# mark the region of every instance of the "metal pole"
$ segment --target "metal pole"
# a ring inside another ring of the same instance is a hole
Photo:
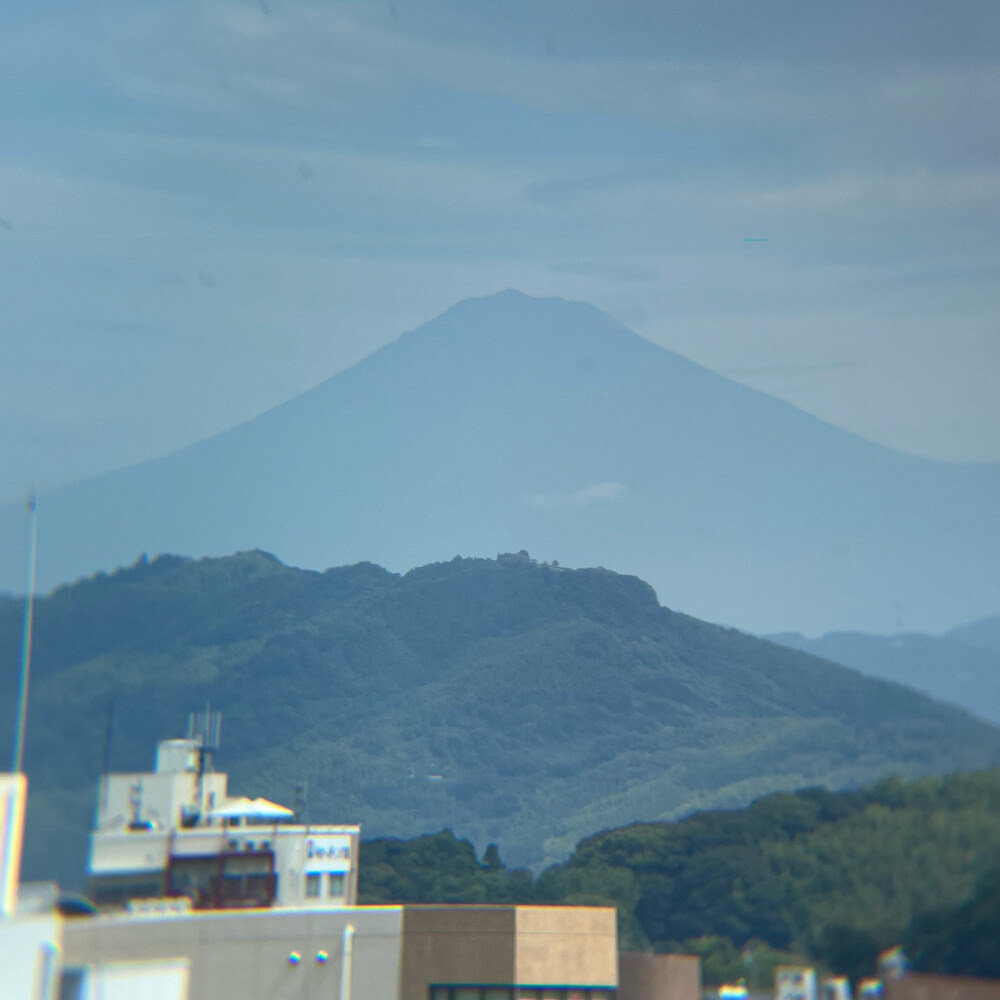
[[[28,496],[27,507],[29,518],[29,564],[28,587],[25,602],[17,715],[11,771],[15,773],[22,772],[31,655],[37,538],[37,518],[35,497],[33,493]]]
[[[109,783],[108,778],[110,774],[110,757],[114,712],[114,700],[109,698],[107,712],[105,738],[103,752],[101,777],[97,813],[94,824],[95,830],[99,825],[99,821],[103,813],[107,810]]]
[[[344,928],[343,934],[340,996],[340,1000],[350,1000],[352,987],[352,974],[353,942],[355,931],[354,925],[347,923]]]

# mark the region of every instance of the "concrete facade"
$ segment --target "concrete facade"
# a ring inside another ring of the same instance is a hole
[[[1000,1000],[1000,979],[991,979],[957,976],[927,974],[910,972],[897,979],[890,979],[885,982],[885,992],[886,1000]],[[996,945],[1000,949],[1000,940]]]
[[[402,972],[400,1000],[428,1000],[428,988],[434,984],[467,985],[513,985],[516,965],[516,907],[442,906],[407,906],[403,918]]]
[[[612,1000],[618,979],[615,910],[603,908],[441,905],[259,910],[238,912],[210,911],[163,915],[110,914],[67,920],[63,932],[64,965],[68,968],[137,961],[186,959],[189,964],[189,1000],[308,1000],[340,996],[344,983],[355,1000]]]
[[[588,987],[602,989],[615,989],[618,982],[617,955],[617,912],[609,908],[550,906],[518,906],[516,910],[516,928],[515,983],[525,985]]]
[[[92,966],[85,969],[64,971],[58,990],[58,1000],[188,1000],[189,967],[185,959],[148,962],[120,963]],[[39,993],[36,1000],[50,1000]]]
[[[642,952],[622,952],[619,956],[619,981],[618,1000],[700,1000],[702,988],[700,959],[696,956],[646,953]]]
[[[51,914],[9,918],[0,920],[0,997],[22,998],[49,997],[57,984],[60,970],[59,962],[61,922],[57,916]]]
[[[397,1000],[399,983],[402,907],[355,908],[302,910],[210,911],[165,917],[116,914],[67,921],[64,933],[64,965],[70,967],[140,960],[187,958],[190,966],[188,1000],[309,1000],[340,996],[341,980],[348,971],[343,963],[346,926],[353,926],[350,995],[358,1000]]]
[[[427,906],[405,906],[403,928],[403,973],[399,1000],[476,1000],[475,990],[482,990],[486,1000],[494,993],[498,1000],[506,987],[514,997],[534,998],[538,992],[555,998],[572,994],[609,998],[617,985],[617,943],[615,910],[608,908],[525,906]],[[460,996],[452,997],[450,992],[461,987]]]

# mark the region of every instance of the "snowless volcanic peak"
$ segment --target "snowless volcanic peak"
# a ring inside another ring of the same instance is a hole
[[[39,498],[44,515],[43,586],[133,561],[141,551],[201,556],[262,547],[290,564],[318,568],[369,560],[399,571],[450,557],[525,551],[572,566],[600,565],[648,579],[665,605],[753,631],[892,630],[901,616],[908,628],[936,631],[994,610],[1000,558],[1000,466],[919,460],[870,443],[648,342],[589,305],[507,292],[465,301],[311,390],[254,420],[168,457],[78,484]],[[0,588],[19,589],[24,543],[23,510],[14,504],[0,511]]]

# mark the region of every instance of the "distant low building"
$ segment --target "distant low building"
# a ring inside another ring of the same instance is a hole
[[[993,979],[908,972],[900,978],[885,981],[885,1000],[1000,1000],[1000,979]]]
[[[700,1000],[702,993],[701,968],[700,958],[696,956],[639,952],[622,952],[619,956],[619,984],[618,995],[621,1000]]]

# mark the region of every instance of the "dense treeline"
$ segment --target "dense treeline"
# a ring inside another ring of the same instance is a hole
[[[907,951],[917,969],[923,971],[986,977],[1000,977],[1000,863],[979,879],[971,896],[957,905],[944,905],[919,915],[912,920],[904,938]]]
[[[479,862],[470,842],[457,840],[449,831],[408,841],[382,840],[366,842],[362,855],[361,892],[366,901],[553,902],[617,906],[623,947],[702,953],[709,981],[742,975],[763,985],[775,963],[799,954],[852,978],[871,973],[879,951],[905,940],[919,968],[992,975],[1000,936],[1000,876],[995,868],[1000,837],[1000,769],[977,773],[908,781],[893,779],[856,791],[834,793],[821,789],[771,795],[742,810],[702,812],[675,823],[638,824],[604,832],[582,841],[569,859],[534,878],[526,871],[505,871],[494,844]]]

